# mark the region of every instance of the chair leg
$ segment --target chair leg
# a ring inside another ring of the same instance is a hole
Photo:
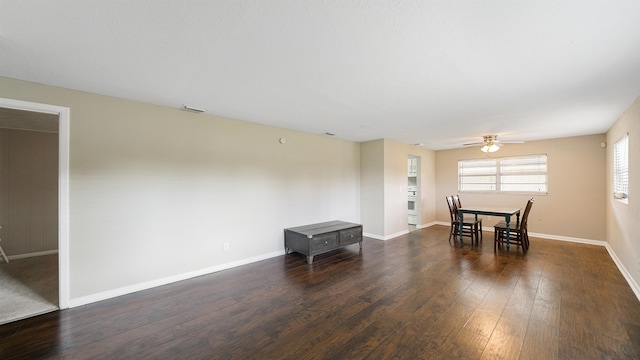
[[[477,245],[477,227],[474,225],[469,229],[470,231],[471,245]]]
[[[9,260],[1,246],[0,247],[0,254],[4,260],[8,265],[9,261]]]
[[[480,245],[479,239],[478,241],[480,234],[480,229],[477,223],[473,226],[473,231],[475,232],[476,240],[476,246]]]

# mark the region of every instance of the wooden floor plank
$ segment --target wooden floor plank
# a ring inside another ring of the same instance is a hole
[[[448,243],[449,227],[433,226],[385,242],[365,238],[362,251],[355,245],[317,256],[310,266],[304,256],[294,253],[108,300],[0,326],[0,359],[7,359],[309,359],[592,359],[609,358],[640,359],[640,303],[603,247],[531,238],[531,246],[526,255],[516,249],[493,251],[492,234],[487,231],[480,246],[465,245],[461,247]]]

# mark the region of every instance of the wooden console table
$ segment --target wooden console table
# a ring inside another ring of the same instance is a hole
[[[359,243],[362,250],[362,225],[358,224],[335,220],[335,221],[313,224],[291,228],[284,229],[285,245],[285,254],[294,251],[306,255],[308,264],[312,264],[314,256],[320,254],[328,252],[352,244]]]

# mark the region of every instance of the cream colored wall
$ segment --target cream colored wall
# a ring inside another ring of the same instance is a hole
[[[436,208],[438,201],[436,194],[436,151],[426,149],[421,147],[409,146],[408,150],[410,155],[415,155],[420,157],[420,179],[421,183],[420,194],[420,200],[421,218],[418,224],[424,226],[430,225],[436,221]]]
[[[484,204],[492,206],[513,206],[524,207],[528,198],[533,196],[535,200],[529,219],[529,232],[587,240],[605,241],[606,235],[605,190],[606,149],[600,146],[605,140],[605,134],[538,141],[533,141],[522,144],[507,144],[490,156],[501,157],[546,153],[548,157],[548,177],[549,191],[547,195],[512,195],[469,193],[460,193],[463,204]],[[449,223],[449,216],[445,196],[458,193],[457,174],[457,160],[475,159],[487,156],[476,147],[441,151],[436,151],[437,201],[437,220]],[[483,225],[493,226],[500,219],[485,219]]]
[[[361,162],[362,186],[361,193],[362,203],[361,208],[364,231],[369,235],[379,239],[388,239],[406,233],[408,229],[407,198],[408,174],[407,161],[409,154],[420,158],[421,181],[420,186],[420,217],[418,226],[427,225],[435,221],[435,152],[424,148],[405,144],[386,139],[379,139],[361,144]]]
[[[217,117],[213,115],[188,113],[180,110],[4,78],[0,78],[0,97],[70,107],[70,300],[150,282],[255,257],[270,256],[283,252],[283,228],[336,219],[354,222],[360,221],[360,151],[357,143]],[[230,251],[223,252],[224,242],[229,242]],[[281,137],[286,139],[284,146],[278,142]]]
[[[398,236],[397,235],[408,232],[408,209],[407,204],[408,170],[407,157],[408,159],[407,145],[405,144],[385,139],[384,142],[385,182],[384,186],[385,196],[384,216],[385,222],[385,230],[384,234],[385,238]]]
[[[635,101],[606,134],[607,148],[606,204],[607,216],[607,241],[626,270],[628,275],[633,279],[636,294],[640,299],[640,201],[640,168],[638,164],[640,160],[640,96]],[[614,143],[622,137],[625,133],[629,134],[629,194],[628,203],[613,198],[613,153]]]
[[[381,139],[372,141],[364,142],[360,144],[360,153],[361,157],[360,162],[361,186],[360,192],[361,194],[361,221],[365,235],[380,237],[384,235],[384,213],[385,201],[384,182],[385,178],[384,159],[384,141]]]
[[[58,201],[57,197],[58,175],[58,135],[53,133],[7,129],[0,129],[0,218],[2,246],[7,256],[25,255],[56,250],[58,246]]]

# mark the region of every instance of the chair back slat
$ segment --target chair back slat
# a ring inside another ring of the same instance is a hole
[[[451,222],[454,222],[457,217],[457,212],[454,201],[452,196],[446,196],[446,200],[449,207],[450,214],[450,218]]]
[[[456,209],[458,209],[462,207],[461,204],[460,199],[458,194],[452,196],[454,205],[455,205]]]
[[[526,229],[527,227],[528,217],[534,201],[534,198],[530,198],[532,199],[529,199],[526,205],[525,210],[523,214],[520,226],[521,229]]]

